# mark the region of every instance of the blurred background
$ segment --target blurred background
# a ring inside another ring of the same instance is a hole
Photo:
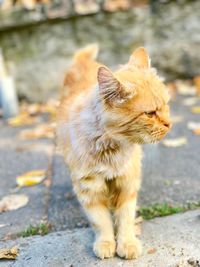
[[[73,52],[89,43],[98,43],[100,47],[99,61],[115,69],[118,65],[126,63],[131,53],[137,46],[144,46],[148,51],[152,60],[152,66],[157,68],[159,75],[164,77],[171,96],[171,109],[173,128],[164,140],[158,144],[144,146],[143,183],[139,198],[140,212],[144,219],[148,219],[200,207],[199,189],[200,185],[199,157],[200,153],[200,12],[200,1],[178,0],[71,0],[0,0],[0,163],[0,239],[8,239],[20,232],[22,237],[37,234],[45,234],[49,231],[70,229],[88,226],[88,222],[78,203],[72,190],[69,174],[60,155],[56,152],[54,137],[55,119],[59,93],[65,71],[71,63]],[[16,198],[13,198],[13,193],[17,195],[20,204],[16,207]]]
[[[17,93],[20,99],[25,99],[32,102],[45,101],[49,98],[57,96],[59,87],[62,83],[64,72],[70,63],[73,53],[79,48],[89,43],[97,42],[100,46],[100,53],[99,60],[111,67],[126,62],[132,50],[139,46],[146,46],[152,58],[152,65],[158,69],[160,74],[164,76],[168,81],[179,78],[187,79],[199,75],[200,57],[199,51],[200,43],[200,1],[176,0],[178,1],[156,0],[0,0],[0,46],[7,69],[15,81]]]

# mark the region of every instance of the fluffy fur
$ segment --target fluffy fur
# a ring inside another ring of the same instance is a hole
[[[138,258],[142,250],[140,242],[136,237],[134,231],[134,224],[137,196],[140,185],[142,152],[140,144],[153,143],[160,140],[166,135],[170,128],[168,101],[169,97],[166,88],[153,69],[150,68],[150,61],[145,48],[138,48],[131,56],[129,62],[114,73],[101,64],[95,61],[97,53],[97,45],[91,45],[77,52],[74,58],[74,62],[66,74],[59,107],[57,133],[59,146],[70,170],[74,189],[92,225],[96,235],[93,249],[95,254],[102,259],[112,257],[116,252],[121,257],[128,259]]]

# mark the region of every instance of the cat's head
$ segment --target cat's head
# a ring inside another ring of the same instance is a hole
[[[169,105],[168,107],[169,96],[166,88],[160,78],[156,75],[155,70],[151,69],[150,64],[149,56],[144,48],[138,48],[131,56],[129,62],[118,71],[113,74],[108,68],[100,67],[98,73],[99,90],[104,109],[104,119],[106,127],[109,131],[117,136],[124,136],[132,142],[142,144],[155,142],[161,140],[169,131],[171,127],[171,124],[169,116]]]

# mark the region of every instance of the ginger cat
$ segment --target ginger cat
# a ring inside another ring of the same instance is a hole
[[[102,259],[114,256],[115,252],[121,257],[128,259],[138,258],[142,251],[141,243],[136,237],[134,231],[134,223],[137,197],[140,184],[142,154],[140,145],[157,142],[165,136],[171,127],[168,102],[169,96],[166,88],[153,69],[150,68],[150,61],[145,48],[138,48],[131,56],[129,62],[114,73],[101,64],[95,61],[98,49],[94,44],[81,50],[75,55],[73,64],[66,74],[58,115],[57,135],[59,144],[66,162],[70,170],[73,186],[78,198],[84,209],[96,234],[93,250],[97,257]]]

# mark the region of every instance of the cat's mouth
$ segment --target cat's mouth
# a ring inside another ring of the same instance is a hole
[[[162,140],[167,134],[171,128],[171,125],[167,127],[165,126],[159,129],[155,130],[150,133],[142,135],[140,139],[138,139],[139,142],[137,143],[142,144],[149,144],[156,143]]]
[[[171,126],[167,126],[166,128],[166,126],[158,130],[151,133],[152,141],[153,142],[158,142],[162,140],[167,134],[171,128]]]
[[[127,138],[128,137],[131,142],[139,144],[149,144],[156,143],[162,140],[167,134],[171,128],[171,124],[167,124],[169,125],[162,125],[164,126],[156,129],[155,128],[151,130],[147,129],[147,131],[145,132],[135,133],[135,131],[134,130],[130,130],[122,133],[125,134]]]

